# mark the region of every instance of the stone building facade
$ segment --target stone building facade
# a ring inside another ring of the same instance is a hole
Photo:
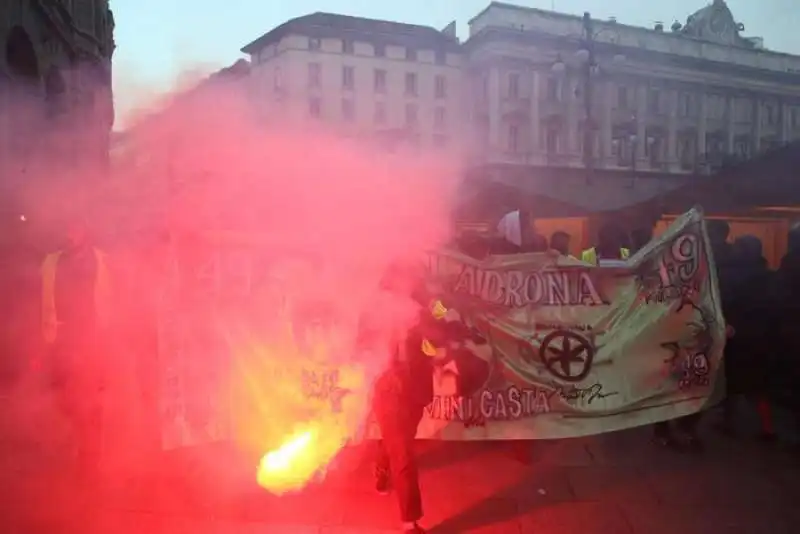
[[[114,49],[114,21],[108,0],[6,0],[0,4],[0,38],[5,48],[0,60],[0,152],[4,185],[12,184],[35,172],[35,167],[43,161],[61,166],[66,170],[70,166],[99,164],[102,172],[92,172],[96,176],[103,176],[102,168],[107,164],[110,138],[114,119],[111,66]]]
[[[454,32],[454,24],[441,31],[431,27],[325,13],[315,13],[291,20],[269,31],[241,50],[250,56],[252,96],[263,116],[300,121],[321,120],[347,136],[373,138],[388,145],[409,144],[432,148],[454,146],[466,125],[461,94],[463,87],[463,54]]]
[[[615,21],[602,21],[495,2],[470,21],[470,37],[467,42],[470,113],[477,137],[475,163],[562,166],[585,166],[584,141],[591,138],[592,164],[600,168],[678,173],[711,171],[728,161],[748,158],[800,138],[800,57],[763,49],[762,40],[743,37],[744,25],[736,20],[724,0],[716,0],[687,18],[686,24],[676,22],[666,29],[662,23],[651,29],[624,25]]]

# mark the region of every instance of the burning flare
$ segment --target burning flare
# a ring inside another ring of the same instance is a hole
[[[300,488],[312,477],[319,466],[314,460],[316,456],[314,448],[316,430],[306,430],[288,440],[280,447],[264,455],[261,460],[258,468],[257,479],[259,485],[276,493],[282,493]]]

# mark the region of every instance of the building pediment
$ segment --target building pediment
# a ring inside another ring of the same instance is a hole
[[[688,17],[686,24],[681,31],[687,36],[719,44],[731,46],[752,46],[751,42],[741,37],[739,33],[743,26],[735,21],[734,16],[724,0],[713,0],[713,2]]]

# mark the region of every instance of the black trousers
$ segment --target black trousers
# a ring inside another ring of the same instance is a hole
[[[60,411],[71,426],[77,450],[77,468],[82,476],[88,479],[95,478],[99,470],[103,434],[102,421],[103,414],[102,405],[102,383],[94,369],[85,369],[78,363],[84,360],[90,360],[89,353],[100,349],[97,345],[84,342],[76,342],[68,338],[64,340],[57,340],[51,350],[53,369],[53,386]]]
[[[695,436],[697,426],[702,416],[702,412],[699,412],[681,417],[675,420],[676,427],[682,432],[690,436]],[[670,421],[662,421],[654,425],[654,432],[657,437],[669,437],[671,433],[670,425]]]
[[[423,514],[418,472],[413,447],[417,428],[422,417],[424,407],[415,404],[397,387],[379,383],[375,396],[374,413],[383,439],[377,443],[376,460],[376,468],[388,472],[397,497],[402,522],[412,522],[421,519]]]

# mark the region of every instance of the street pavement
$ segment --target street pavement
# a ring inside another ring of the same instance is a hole
[[[800,494],[800,464],[795,449],[783,445],[760,443],[745,430],[742,438],[726,439],[705,428],[707,451],[701,455],[680,455],[651,445],[649,429],[639,429],[583,439],[531,442],[532,463],[521,463],[508,443],[466,442],[420,442],[421,481],[426,511],[425,524],[435,533],[655,534],[763,533],[785,534],[800,532],[800,509],[793,500]],[[344,452],[324,480],[295,495],[275,497],[253,486],[248,470],[236,469],[222,451],[197,453],[194,457],[172,456],[97,495],[82,494],[79,486],[70,476],[43,476],[45,461],[34,467],[4,451],[3,477],[5,516],[20,519],[2,532],[36,533],[77,532],[112,534],[368,534],[397,532],[397,510],[393,496],[380,496],[373,491],[368,449],[356,446]]]

